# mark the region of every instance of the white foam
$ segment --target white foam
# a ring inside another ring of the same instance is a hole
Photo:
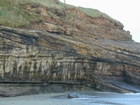
[[[126,95],[140,95],[140,93],[123,93]]]

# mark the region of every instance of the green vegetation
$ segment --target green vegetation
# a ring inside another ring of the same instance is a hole
[[[22,14],[24,14],[24,13],[21,7],[17,4],[16,5],[17,1],[16,3],[12,3],[12,0],[0,0],[0,23],[1,25],[12,26],[12,27],[15,26],[20,26],[18,25],[23,26],[27,24],[28,24],[28,23],[27,19],[23,18]],[[18,0],[14,0],[16,1]]]
[[[40,5],[46,6],[48,8],[61,9],[59,10],[63,9],[63,10],[67,8],[71,8],[75,7],[61,2],[58,0],[0,0],[0,25],[14,27],[29,27],[31,22],[37,23],[42,22],[44,21],[43,16],[42,18],[40,14],[37,14],[38,10],[37,9],[39,8],[36,8],[35,12],[28,13],[25,8],[27,4]],[[106,18],[113,19],[111,20],[116,21],[106,14],[99,11],[95,9],[86,8],[78,7],[81,11],[88,15],[92,17],[100,17],[102,16]],[[47,13],[53,16],[53,11],[47,11]],[[76,16],[78,14],[72,13],[66,15],[71,15],[69,18],[74,15]]]
[[[73,7],[73,6],[66,4],[63,3],[58,0],[31,0],[32,2],[39,3],[43,5],[48,7],[49,8],[54,8],[61,9],[65,8],[65,4],[67,8],[69,8]]]
[[[43,21],[43,18],[38,15],[33,13],[31,14],[27,14],[25,10],[24,11],[24,6],[27,4],[40,4],[48,7],[49,8],[64,8],[64,4],[60,2],[57,0],[0,0],[0,25],[8,26],[13,27],[28,27],[30,23],[30,21],[33,21],[38,22]],[[68,4],[67,7],[70,7]],[[57,4],[59,5],[56,5]]]
[[[81,11],[88,15],[92,17],[98,17],[111,18],[111,17],[106,14],[99,11],[100,10],[88,8],[78,7]]]
[[[79,7],[78,7],[81,11],[88,15],[92,17],[103,17],[111,20],[114,21],[120,25],[123,26],[123,24],[116,20],[112,18],[108,15],[96,9],[87,8]]]

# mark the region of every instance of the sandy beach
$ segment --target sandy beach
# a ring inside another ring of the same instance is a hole
[[[139,105],[140,101],[140,94],[138,93],[133,93],[123,94],[119,93],[105,92],[88,91],[84,92],[72,92],[75,93],[80,97],[78,98],[73,98],[71,99],[67,97],[69,93],[70,92],[60,93],[54,93],[42,94],[32,95],[22,96],[6,98],[0,98],[0,105]]]
[[[21,96],[17,97],[5,98],[0,98],[0,105],[74,105],[77,103],[75,102],[74,102],[67,98],[68,99],[64,98],[66,99],[54,98],[56,97],[65,96],[66,98],[69,93],[51,93],[49,94],[41,94],[35,95]]]
[[[0,105],[65,105],[65,101],[64,103],[61,99],[61,101],[54,98],[54,99],[51,97],[65,95],[68,93],[52,93],[50,94],[40,94],[34,95],[20,96],[16,97],[4,98],[0,98]],[[51,98],[53,99],[50,99]]]

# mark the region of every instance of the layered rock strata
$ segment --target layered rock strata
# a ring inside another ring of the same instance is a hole
[[[132,90],[122,88],[118,85],[113,85],[111,81],[123,81],[123,77],[124,77],[122,72],[125,70],[132,72],[138,73],[140,69],[140,48],[139,44],[129,39],[128,41],[113,40],[105,38],[94,38],[94,36],[89,34],[87,35],[73,35],[69,36],[62,34],[51,33],[44,31],[34,30],[14,29],[6,27],[0,27],[0,69],[0,82],[17,83],[51,83],[76,84],[80,84],[101,90],[106,90],[120,92],[131,92]]]
[[[88,15],[84,13],[79,9],[75,7],[55,8],[51,8],[40,5],[32,4],[27,4],[22,7],[29,16],[32,14],[35,16],[39,16],[43,19],[39,21],[30,20],[28,28],[23,27],[13,28],[2,26],[0,26],[0,83],[30,83],[28,84],[36,83],[48,83],[82,85],[92,88],[104,91],[127,92],[139,92],[139,90],[129,87],[125,82],[129,83],[134,86],[139,87],[140,58],[140,44],[133,41],[129,31],[123,30],[123,25],[119,22],[110,18],[106,18],[102,16],[97,17],[93,17]]]

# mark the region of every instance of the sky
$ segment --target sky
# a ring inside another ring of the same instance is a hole
[[[65,0],[68,5],[69,4],[76,6],[80,6],[84,7],[89,8],[97,9],[107,14],[113,18],[121,22],[124,26],[124,30],[128,31],[128,29],[131,33],[130,34],[132,35],[132,39],[137,42],[140,42],[140,11],[139,13],[140,7],[139,0]],[[63,2],[64,0],[59,0]]]

